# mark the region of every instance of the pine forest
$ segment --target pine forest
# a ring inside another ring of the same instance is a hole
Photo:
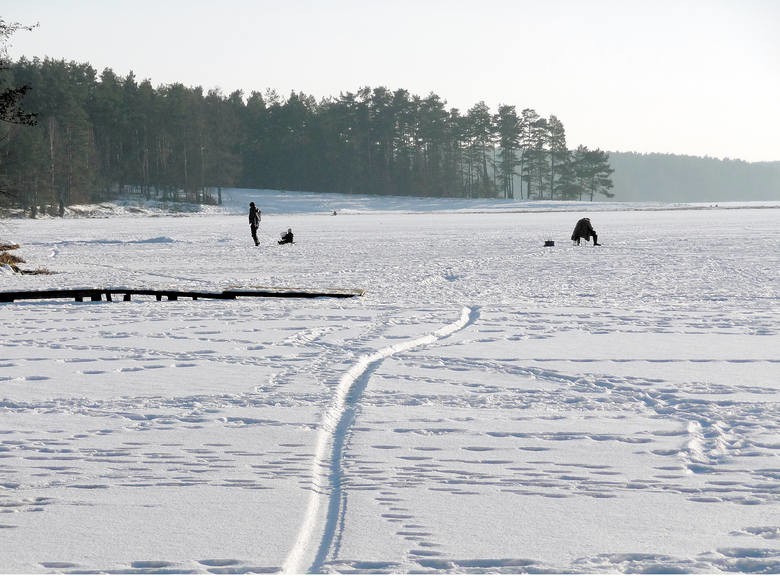
[[[612,197],[612,172],[606,152],[581,146],[569,150],[563,124],[554,114],[544,118],[533,109],[501,104],[494,113],[483,101],[464,112],[448,107],[445,100],[432,93],[422,98],[403,89],[365,88],[322,99],[294,92],[285,98],[272,89],[247,95],[173,84],[153,87],[148,80],[138,82],[132,72],[123,78],[107,68],[100,74],[90,65],[60,60],[22,59],[4,64],[2,89],[28,88],[19,95],[21,110],[34,114],[33,124],[0,120],[0,205],[24,208],[57,207],[108,200],[132,193],[150,198],[218,204],[218,187],[237,187],[344,193],[532,199],[592,199],[596,196]]]

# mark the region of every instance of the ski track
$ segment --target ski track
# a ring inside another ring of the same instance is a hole
[[[475,322],[480,314],[477,307],[464,307],[458,320],[431,333],[418,338],[388,346],[361,358],[346,372],[339,383],[332,404],[324,414],[318,435],[312,465],[312,487],[303,520],[295,543],[283,565],[282,572],[286,574],[300,573],[311,554],[310,550],[313,545],[315,527],[320,520],[320,509],[326,499],[327,511],[324,528],[316,555],[307,572],[317,573],[337,537],[338,528],[343,522],[343,500],[341,486],[342,470],[342,458],[349,430],[354,418],[356,408],[372,374],[384,360],[394,355],[431,344],[450,336]]]

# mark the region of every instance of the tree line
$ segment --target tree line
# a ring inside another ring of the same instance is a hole
[[[728,201],[756,201],[777,200],[780,196],[780,162],[748,162],[741,160],[657,153],[609,152],[610,164],[615,168],[615,188],[622,201],[707,202]]]
[[[318,100],[297,91],[284,98],[274,91],[224,94],[216,89],[206,91],[177,83],[153,87],[148,79],[138,82],[132,72],[122,77],[107,68],[99,74],[91,65],[60,60],[21,59],[5,65],[1,89],[27,88],[17,96],[23,112],[35,113],[34,127],[0,116],[0,205],[66,205],[103,200],[133,191],[151,197],[213,202],[215,186],[370,194],[545,199],[578,199],[612,195],[612,172],[606,152],[581,146],[568,149],[563,124],[556,116],[542,117],[533,109],[501,104],[494,113],[481,101],[463,113],[433,93],[422,98],[403,89],[368,88]]]

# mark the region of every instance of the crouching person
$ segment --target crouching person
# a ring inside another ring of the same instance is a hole
[[[281,239],[278,242],[279,245],[287,244],[288,243],[292,244],[293,242],[294,236],[292,231],[291,228],[288,228],[287,232],[283,232],[281,235]]]
[[[571,238],[578,246],[582,237],[589,242],[591,235],[593,238],[593,246],[599,246],[597,233],[592,226],[589,218],[582,218],[577,223],[572,234]]]

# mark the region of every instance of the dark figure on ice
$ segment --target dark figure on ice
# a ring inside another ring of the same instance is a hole
[[[593,246],[599,246],[597,233],[592,226],[589,218],[582,218],[577,223],[572,234],[571,239],[578,245],[580,245],[580,239],[583,238],[589,241],[591,236],[593,237]]]
[[[283,232],[281,235],[281,239],[277,243],[281,245],[289,243],[291,244],[293,243],[293,239],[294,237],[291,228],[288,228],[287,232]]]
[[[251,232],[252,237],[256,246],[260,244],[259,243],[257,233],[261,219],[261,211],[255,206],[254,202],[251,202],[249,208],[249,221]]]

